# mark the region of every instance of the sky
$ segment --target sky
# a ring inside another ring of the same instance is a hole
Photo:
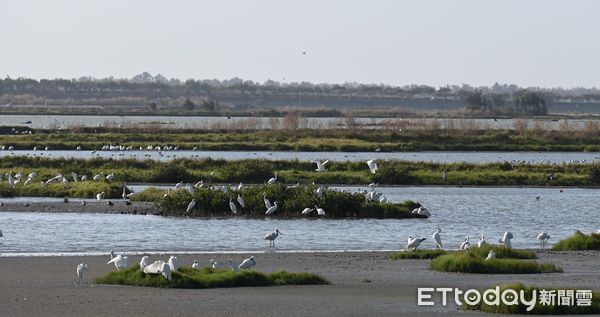
[[[397,85],[418,84],[441,86],[449,84],[492,85],[496,82],[541,87],[600,87],[600,1],[508,0],[389,0],[356,1],[330,0],[227,0],[211,1],[177,0],[168,1],[150,0],[0,0],[0,76],[40,78],[77,78],[83,76],[129,78],[144,71],[180,79],[226,79],[236,77],[261,82],[268,79],[287,82],[300,81],[335,83],[354,82]]]

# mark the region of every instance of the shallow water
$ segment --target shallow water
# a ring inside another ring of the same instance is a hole
[[[415,200],[424,204],[434,215],[429,219],[382,220],[374,219],[346,220],[312,219],[287,220],[271,219],[262,220],[233,218],[225,219],[188,219],[153,216],[100,214],[28,213],[0,212],[0,228],[5,235],[0,240],[0,253],[52,253],[75,252],[98,253],[112,249],[131,252],[155,252],[164,251],[195,252],[270,251],[263,236],[278,227],[284,235],[276,240],[278,251],[335,250],[392,250],[404,247],[408,235],[428,237],[423,244],[423,248],[434,248],[431,236],[437,227],[443,228],[442,238],[446,248],[453,249],[458,247],[466,235],[470,235],[472,243],[476,243],[480,234],[485,234],[488,241],[495,242],[505,230],[514,233],[513,246],[519,248],[533,248],[537,246],[535,238],[540,231],[545,230],[551,235],[550,244],[570,235],[577,229],[587,233],[598,230],[598,209],[600,205],[600,190],[570,188],[561,193],[556,188],[454,188],[432,187],[388,187],[379,189],[392,201]],[[345,190],[357,190],[353,187],[344,187]]]
[[[302,161],[319,160],[342,161],[364,161],[372,159],[383,160],[401,160],[421,162],[453,163],[458,162],[481,163],[512,161],[522,161],[535,164],[542,163],[562,163],[574,161],[592,163],[600,160],[600,152],[373,152],[297,152],[283,151],[279,152],[257,151],[174,151],[163,152],[151,151],[95,151],[78,151],[74,150],[60,151],[31,151],[25,150],[9,151],[0,151],[0,157],[22,156],[58,158],[77,158],[88,159],[96,157],[118,159],[149,159],[167,161],[179,158],[207,158],[233,160],[248,159],[289,160],[297,159]]]

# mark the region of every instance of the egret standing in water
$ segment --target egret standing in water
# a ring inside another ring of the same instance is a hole
[[[434,233],[432,237],[436,244],[436,250],[440,249],[444,249],[443,248],[442,242],[440,234],[442,231],[439,227]]]
[[[77,266],[76,272],[79,280],[79,284],[83,284],[84,280],[84,271],[88,269],[88,265],[84,263],[82,263]]]
[[[318,215],[321,216],[326,216],[326,213],[324,209],[320,208],[315,205],[314,207],[317,212]]]
[[[249,269],[257,264],[253,256],[250,256],[252,257],[243,260],[243,261],[238,267],[240,270],[245,269]]]
[[[274,229],[276,230],[272,232],[265,236],[264,240],[269,240],[270,246],[275,246],[275,242],[274,242],[277,237],[282,234],[278,229]]]
[[[191,199],[193,200],[188,204],[187,210],[186,208],[186,213],[188,213],[194,208],[196,204],[196,200],[195,199]]]
[[[540,232],[542,233],[538,234],[537,238],[538,242],[539,240],[540,248],[545,248],[546,244],[550,237],[546,232]]]

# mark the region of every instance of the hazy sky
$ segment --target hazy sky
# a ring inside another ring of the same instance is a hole
[[[178,0],[172,1],[134,0],[0,0],[0,76],[44,78],[74,78],[82,76],[107,77],[130,77],[144,71],[182,79],[227,78],[238,77],[262,82],[266,79],[339,83],[351,81],[400,85],[415,83],[435,85],[455,84],[490,85],[495,82],[534,86],[600,86],[600,1],[503,0],[377,1],[308,0],[288,1],[215,0],[211,1]]]

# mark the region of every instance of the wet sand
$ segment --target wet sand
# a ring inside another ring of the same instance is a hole
[[[600,289],[600,252],[593,251],[577,252],[556,252],[546,251],[539,254],[540,262],[552,262],[564,267],[565,273],[555,274],[499,275],[442,273],[428,270],[428,260],[389,260],[388,252],[294,253],[277,253],[255,254],[258,271],[269,272],[282,269],[290,271],[307,271],[319,273],[331,281],[332,285],[260,287],[187,290],[183,289],[163,289],[106,285],[97,285],[89,281],[116,269],[107,263],[109,256],[59,257],[0,257],[0,316],[404,316],[492,316],[488,314],[465,311],[453,305],[445,307],[440,305],[425,307],[417,307],[417,287],[436,287],[483,288],[501,283],[520,282],[542,286],[567,287],[586,289]],[[238,261],[246,255],[201,254],[197,255],[179,255],[182,265],[190,265],[196,258],[206,267],[210,258],[224,264],[230,257]],[[85,283],[77,286],[76,265],[83,262],[89,265]],[[167,260],[168,256],[151,255],[151,260],[162,259]],[[137,262],[141,256],[132,256],[132,261]]]

